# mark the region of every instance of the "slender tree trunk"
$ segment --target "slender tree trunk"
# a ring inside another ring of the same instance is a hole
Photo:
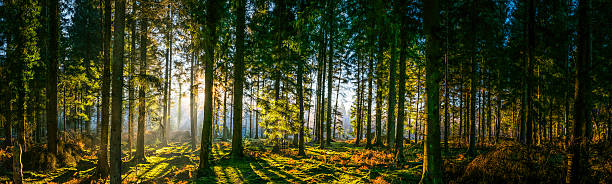
[[[357,103],[356,120],[357,118],[356,126],[354,131],[356,131],[355,147],[359,146],[361,139],[361,130],[362,124],[361,126],[362,116],[362,105],[361,107],[362,101],[362,89],[361,68],[361,62],[358,58],[357,63],[358,65],[356,74],[357,84],[357,97],[356,101]]]
[[[379,47],[377,56],[376,71],[376,104],[375,131],[375,146],[381,146],[383,145],[382,138],[382,118],[383,98],[383,85],[382,74],[384,69],[383,66],[383,52],[384,48],[381,42],[383,41],[379,41]],[[382,37],[382,33],[380,34],[381,36],[379,37]]]
[[[398,34],[394,33],[394,44],[391,49],[391,53],[392,57],[389,63],[389,73],[388,96],[387,119],[387,144],[390,149],[393,145],[394,141],[395,125],[395,105],[396,101],[395,86],[395,77],[397,74],[395,70],[396,64],[396,55],[397,39],[397,35]]]
[[[205,92],[204,115],[201,146],[200,161],[198,171],[198,176],[205,176],[211,174],[209,163],[209,156],[211,152],[210,147],[212,142],[211,138],[212,132],[211,134],[213,104],[212,103],[213,97],[212,95],[213,89],[214,55],[214,45],[216,45],[217,40],[216,29],[217,23],[220,19],[218,11],[220,8],[221,2],[217,1],[206,1],[206,7],[207,11],[206,18],[206,30],[205,40],[207,44],[205,44],[205,60],[204,58],[205,66]]]
[[[58,54],[59,40],[58,42],[59,34],[59,0],[51,0],[49,5],[49,11],[50,9],[49,18],[49,25],[50,29],[48,66],[47,85],[47,104],[46,108],[47,112],[47,145],[48,149],[51,154],[57,155],[58,151],[57,124],[58,126],[57,116],[58,118],[57,101],[57,92]]]
[[[591,61],[591,15],[591,0],[580,0],[577,13],[578,18],[577,43],[577,56],[575,68],[576,73],[574,111],[574,124],[573,133],[569,147],[568,154],[568,167],[566,178],[566,183],[589,183],[588,178],[589,168],[587,159],[588,153],[588,147],[589,141],[587,133],[588,117],[588,109],[590,109],[588,101],[588,97],[591,93],[590,88],[590,71],[589,64]]]
[[[245,25],[245,12],[246,0],[236,0],[237,5],[236,9],[237,15],[236,38],[236,54],[234,68],[234,83],[233,90],[234,94],[233,103],[233,108],[234,114],[233,119],[234,127],[233,131],[232,148],[232,154],[231,152],[233,158],[243,158],[242,131],[242,105],[243,93],[244,71],[244,47]]]
[[[498,143],[499,141],[501,127],[501,123],[503,119],[501,114],[502,102],[502,98],[501,100],[502,95],[501,81],[501,71],[500,67],[497,67],[497,86],[496,90],[497,100],[497,109],[496,107],[497,112],[497,116],[495,128],[495,143]]]
[[[193,42],[192,44],[191,42],[191,47],[192,51],[190,58],[190,92],[190,131],[191,145],[195,150],[196,146],[197,118],[197,109],[196,105],[197,101],[196,102],[197,90],[197,84],[193,82],[196,78],[197,66],[195,57],[196,53]]]
[[[139,163],[147,162],[144,153],[144,143],[145,125],[147,117],[146,116],[147,109],[146,108],[146,98],[145,98],[147,87],[142,84],[139,86],[138,97],[138,108],[139,112],[138,113],[137,134],[136,153],[133,160]],[[141,18],[140,23],[141,27],[140,42],[140,77],[143,77],[147,75],[147,57],[148,35],[148,20],[145,18]],[[142,11],[146,10],[147,5],[141,4],[140,7]]]
[[[428,111],[427,119],[426,134],[424,148],[425,156],[424,158],[422,178],[420,183],[443,183],[441,166],[443,161],[441,156],[440,145],[440,117],[439,89],[439,85],[441,78],[440,69],[442,66],[440,48],[440,33],[435,31],[440,29],[440,22],[439,24],[440,14],[439,5],[437,0],[432,0],[424,2],[424,29],[426,36],[426,75],[427,113]],[[447,122],[449,118],[445,118]]]
[[[373,75],[373,71],[374,73],[373,66],[374,65],[373,58],[373,51],[370,51],[370,55],[368,59],[368,97],[367,102],[368,106],[366,114],[367,114],[366,127],[365,129],[366,133],[366,148],[371,148],[372,144],[372,138],[373,138],[371,130],[372,125],[372,113],[371,115],[372,109],[372,101]]]
[[[103,62],[102,85],[102,111],[101,134],[101,141],[100,148],[98,154],[98,174],[100,178],[106,178],[109,172],[108,157],[108,134],[109,118],[110,84],[110,68],[110,64],[111,57],[110,59],[111,23],[111,0],[104,0],[104,24],[103,31],[104,29],[103,40]]]
[[[471,60],[470,58],[471,62],[470,72],[472,73],[470,83],[470,102],[469,123],[470,121],[469,130],[469,146],[467,152],[469,155],[473,155],[475,153],[476,125],[476,115],[475,117],[476,111],[476,71],[477,63],[472,57]]]
[[[407,33],[406,33],[408,26],[407,17],[401,14],[400,33],[400,51],[399,66],[398,99],[397,118],[396,135],[395,142],[396,160],[396,164],[401,165],[404,161],[403,145],[404,141],[404,121],[406,117],[405,114],[405,103],[406,73],[406,60],[407,50],[406,52],[408,42]],[[405,12],[404,6],[405,6],[404,1],[402,1],[399,6],[399,12]],[[439,126],[438,129],[439,132]]]
[[[258,105],[259,95],[260,93],[259,88],[260,84],[259,77],[258,75],[257,86],[256,94],[255,99],[256,97],[255,104],[256,109],[255,112],[255,139],[259,139],[259,126],[258,122],[259,118],[258,117],[259,115],[257,105]]]
[[[335,14],[333,9],[334,5],[330,2],[329,1],[330,11],[332,11],[328,14],[330,17],[328,23],[330,24],[329,37],[328,46],[329,44],[329,52],[327,53],[329,57],[328,60],[328,82],[327,87],[328,85],[327,94],[327,115],[326,134],[327,132],[326,140],[326,144],[330,144],[332,140],[331,134],[332,114],[332,107],[331,109],[332,98],[333,80],[334,80],[333,76],[334,64],[333,58],[334,54],[334,49],[333,45],[334,41],[333,33],[334,29],[334,18]]]
[[[464,127],[465,123],[464,122],[464,118],[463,114],[464,110],[463,111],[465,99],[464,101],[464,95],[463,88],[464,84],[463,79],[463,75],[460,75],[459,78],[459,89],[458,93],[459,107],[459,125],[458,136],[459,144],[460,146],[463,140],[463,136],[466,133],[462,134]],[[460,66],[459,73],[463,73],[463,68],[461,64],[459,64]]]
[[[135,98],[135,75],[136,53],[136,37],[137,39],[136,30],[136,18],[135,20],[136,12],[136,5],[135,1],[132,5],[131,26],[131,54],[129,68],[129,76],[128,96],[129,100],[128,105],[129,110],[128,111],[128,149],[131,157],[133,156],[132,147],[133,149],[134,123],[134,118],[135,108],[134,104]]]
[[[420,122],[422,121],[419,121],[421,116],[420,115],[420,108],[419,108],[421,96],[420,86],[421,80],[421,75],[420,68],[417,68],[417,86],[416,84],[417,92],[417,98],[415,99],[416,105],[416,110],[415,129],[414,135],[415,137],[415,143],[418,142],[420,129],[421,124]]]
[[[305,141],[304,134],[305,136],[304,109],[304,96],[303,91],[304,65],[306,63],[301,56],[302,50],[298,53],[300,56],[297,63],[298,67],[297,72],[297,90],[298,100],[297,100],[299,111],[298,117],[299,125],[298,129],[299,133],[298,152],[298,156],[305,156]],[[301,50],[305,39],[302,34],[302,30],[304,27],[298,25],[297,34],[297,38],[301,41],[297,42],[300,44],[300,48]],[[298,5],[300,12],[304,12],[306,4],[304,0],[300,0]],[[301,20],[305,18],[301,13],[298,17],[298,20]]]
[[[449,77],[448,58],[448,34],[446,37],[446,41],[445,45],[446,47],[444,57],[445,68],[444,77],[444,85],[445,89],[444,94],[444,144],[444,149],[447,153],[448,151],[448,138],[450,129],[449,126],[449,94],[449,82],[448,75]],[[446,18],[448,22],[448,12]],[[434,3],[438,3],[436,2],[431,2]],[[431,58],[434,59],[438,59],[436,58]],[[449,25],[446,26],[449,27]],[[440,40],[435,40],[438,41]],[[432,48],[435,49],[437,48]],[[429,111],[429,106],[428,109]]]
[[[123,79],[124,57],[124,42],[125,16],[126,4],[125,0],[116,0],[115,5],[114,39],[113,54],[113,62],[112,69],[113,73],[112,82],[112,94],[113,98],[112,103],[112,111],[110,151],[110,171],[111,178],[110,183],[120,184],[121,182],[122,158],[121,145],[121,140],[123,116],[122,114],[123,110],[123,106],[122,102],[123,98]]]
[[[470,122],[469,127],[469,144],[467,152],[470,155],[474,155],[475,151],[476,127],[476,116],[475,118],[476,110],[476,89],[477,83],[476,79],[477,75],[477,70],[476,68],[478,65],[477,61],[474,58],[476,54],[476,39],[474,35],[470,34],[468,38],[469,48],[471,53],[470,60],[470,65],[471,63],[470,70],[471,75],[470,84],[470,88],[469,121]],[[475,21],[477,12],[471,11],[469,16],[471,20],[470,31],[476,31],[476,23]],[[471,3],[473,8],[477,9],[478,3],[475,2],[475,0],[472,0]]]
[[[318,122],[318,135],[319,139],[318,140],[321,148],[322,148],[326,145],[324,145],[325,141],[324,135],[325,129],[325,109],[326,105],[325,101],[325,84],[326,78],[325,73],[327,66],[328,68],[325,55],[326,57],[327,40],[325,31],[323,31],[323,43],[321,51],[321,59],[323,63],[322,65],[321,76],[322,74],[321,93],[319,110],[320,116],[319,114],[320,119]],[[326,80],[330,80],[332,79],[328,79]]]

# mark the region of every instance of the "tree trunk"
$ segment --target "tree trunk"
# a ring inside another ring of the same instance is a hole
[[[56,155],[58,154],[58,148],[57,127],[58,123],[57,119],[58,115],[57,104],[57,92],[58,54],[59,40],[58,42],[59,34],[59,0],[51,0],[49,5],[49,11],[50,9],[49,18],[50,35],[49,42],[48,73],[47,80],[47,104],[46,108],[47,112],[46,116],[47,120],[47,140],[49,153]]]
[[[473,155],[475,153],[476,125],[476,115],[475,117],[476,109],[476,74],[476,69],[477,65],[476,60],[475,62],[473,58],[470,58],[472,65],[471,63],[470,71],[471,75],[470,86],[470,96],[469,123],[470,121],[469,128],[469,144],[467,152],[469,155]]]
[[[196,56],[195,56],[197,53],[193,43],[191,43],[191,48],[193,49],[190,57],[191,61],[190,76],[190,131],[191,145],[193,149],[196,149],[197,116],[197,100],[196,102],[197,92],[198,88],[196,83],[194,83],[194,80],[196,80],[197,66],[196,62],[197,64]]]
[[[591,11],[591,0],[580,0],[577,13],[578,18],[577,43],[577,55],[575,69],[576,73],[574,111],[574,122],[573,135],[569,146],[568,155],[568,171],[566,178],[566,183],[590,183],[588,180],[588,175],[589,164],[587,160],[589,139],[587,139],[588,112],[589,104],[587,99],[591,92],[590,87],[590,68],[588,67],[591,60],[591,19],[590,15]]]
[[[408,41],[406,32],[408,28],[408,19],[405,15],[401,14],[400,33],[400,51],[399,66],[398,99],[396,135],[395,142],[396,160],[396,164],[400,165],[405,161],[403,150],[404,134],[404,121],[406,117],[405,114],[405,103],[406,73],[406,63],[407,47]],[[404,9],[405,3],[406,2],[402,1],[399,6],[399,12],[406,12]],[[439,132],[439,126],[438,129]]]
[[[396,61],[396,57],[397,37],[397,33],[394,32],[394,44],[391,48],[391,53],[392,57],[389,63],[389,73],[388,96],[387,119],[387,143],[389,148],[393,147],[394,140],[395,126],[395,105],[396,101],[395,86],[395,77],[397,74],[395,70]]]
[[[123,106],[122,102],[123,98],[123,85],[124,51],[124,40],[125,16],[126,4],[125,0],[116,0],[115,4],[114,41],[113,49],[112,82],[112,109],[110,157],[110,166],[111,170],[110,177],[111,178],[110,183],[121,184],[121,178],[122,162],[121,141],[122,126],[123,114],[122,116]]]
[[[440,69],[442,66],[440,50],[440,33],[435,31],[440,29],[440,22],[439,24],[440,14],[439,5],[437,0],[432,0],[424,2],[424,29],[426,37],[426,75],[427,113],[428,111],[427,119],[426,134],[424,148],[424,158],[422,179],[420,183],[443,183],[441,166],[443,161],[441,156],[440,145],[440,116],[439,95]]]
[[[145,98],[147,87],[142,84],[139,86],[138,97],[138,106],[139,114],[138,112],[137,134],[136,153],[133,159],[138,163],[147,162],[144,154],[144,140],[146,117],[146,111],[147,113],[146,104],[146,98]],[[147,64],[148,28],[148,20],[145,18],[141,18],[140,22],[141,26],[140,51],[140,70],[139,72],[141,77],[145,76],[147,72]],[[141,11],[146,10],[146,5],[141,4]]]
[[[356,93],[357,98],[356,100],[357,104],[356,119],[357,120],[355,129],[356,133],[355,146],[359,146],[361,138],[361,130],[362,124],[361,126],[362,116],[362,105],[361,107],[362,101],[362,89],[361,68],[361,62],[358,57],[357,62],[358,67],[357,68],[356,76],[357,82],[357,95]]]
[[[375,120],[375,146],[381,146],[383,145],[382,138],[382,123],[383,89],[383,83],[382,74],[384,69],[383,68],[383,52],[384,48],[382,45],[381,41],[379,41],[379,48],[377,56],[376,71],[376,107],[375,111],[376,115]],[[382,33],[381,32],[380,37],[382,37]]]
[[[207,11],[206,18],[206,29],[205,42],[206,40],[205,49],[205,60],[204,58],[205,66],[205,92],[204,115],[201,146],[200,161],[198,171],[198,176],[206,176],[212,173],[208,162],[210,153],[211,152],[210,147],[212,143],[211,137],[212,133],[211,134],[213,103],[212,105],[213,95],[212,97],[213,88],[214,56],[214,47],[217,41],[216,28],[217,23],[220,19],[218,11],[219,11],[221,2],[217,1],[206,1],[206,7]]]
[[[372,140],[371,126],[372,122],[372,113],[371,115],[372,109],[372,98],[373,78],[373,71],[374,73],[373,66],[374,65],[373,58],[373,51],[370,51],[370,55],[368,59],[368,96],[367,102],[368,106],[366,114],[367,112],[366,129],[365,127],[366,135],[366,148],[371,148]]]
[[[129,100],[128,105],[128,149],[131,157],[133,156],[132,147],[133,149],[134,123],[134,116],[135,108],[134,104],[135,96],[135,75],[136,53],[136,37],[137,39],[136,30],[136,18],[135,20],[136,12],[136,3],[132,3],[131,27],[131,54],[129,68],[129,73],[128,100]]]
[[[326,54],[329,56],[328,61],[328,82],[327,87],[328,85],[327,94],[327,109],[326,140],[326,144],[330,144],[332,140],[331,134],[332,114],[332,110],[331,106],[332,100],[333,79],[334,60],[333,62],[334,50],[333,44],[334,42],[333,34],[334,28],[334,17],[335,15],[334,10],[334,6],[330,1],[328,5],[331,11],[328,15],[330,16],[328,23],[332,25],[330,25],[330,29],[328,33],[329,35],[329,39],[328,43],[329,47],[329,52]]]
[[[104,24],[103,31],[104,29],[103,40],[103,62],[102,85],[102,110],[101,133],[101,141],[100,148],[98,154],[98,174],[100,178],[106,178],[109,172],[108,157],[108,134],[109,118],[110,84],[110,63],[110,55],[111,27],[111,0],[104,0]]]
[[[242,107],[244,75],[244,47],[245,25],[245,12],[246,0],[237,0],[237,5],[236,9],[237,15],[236,38],[236,53],[234,69],[233,104],[233,109],[234,113],[233,118],[234,130],[233,128],[232,150],[232,154],[231,152],[233,158],[243,158],[242,131]]]

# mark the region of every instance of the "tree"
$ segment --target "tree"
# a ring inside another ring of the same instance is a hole
[[[58,152],[57,125],[58,125],[57,116],[58,118],[57,105],[57,83],[58,63],[59,31],[59,0],[51,0],[49,6],[49,19],[50,34],[49,41],[49,49],[48,64],[47,87],[47,132],[48,144],[47,146],[50,153],[57,156]]]
[[[244,46],[245,28],[246,0],[236,0],[237,23],[236,30],[236,54],[234,70],[233,103],[234,112],[233,121],[234,124],[232,144],[232,154],[231,152],[233,158],[243,158],[242,131],[242,107],[244,75]]]
[[[134,119],[135,107],[134,103],[135,99],[135,86],[136,88],[135,81],[136,55],[136,41],[137,37],[136,26],[137,25],[136,18],[136,3],[132,1],[132,11],[130,19],[131,33],[131,48],[129,68],[128,94],[128,100],[129,98],[128,107],[128,149],[131,157],[133,155],[132,149],[133,145],[134,129],[133,131],[134,123]]]
[[[388,97],[387,120],[387,143],[389,148],[393,147],[395,128],[395,105],[396,101],[395,86],[395,77],[397,74],[395,70],[396,64],[395,51],[397,43],[396,39],[398,34],[394,33],[394,46],[391,47],[392,56],[389,62],[388,88]]]
[[[194,82],[195,79],[198,71],[197,66],[196,51],[194,43],[191,43],[191,56],[189,56],[191,62],[190,73],[190,130],[191,146],[196,149],[196,144],[197,124],[197,103],[196,99],[198,86],[197,82]],[[193,41],[193,37],[192,35],[192,39]]]
[[[215,57],[214,53],[215,51],[214,47],[217,41],[216,27],[220,17],[219,9],[222,7],[220,1],[206,1],[206,16],[205,33],[204,37],[205,41],[204,47],[205,51],[205,56],[204,60],[205,66],[205,93],[204,114],[201,143],[200,161],[198,169],[198,175],[203,176],[210,174],[210,169],[208,161],[211,150],[210,149],[212,142],[211,138],[212,114],[213,108],[212,100],[213,76],[214,66],[213,66]]]
[[[407,12],[405,8],[406,4],[403,2],[398,5],[399,8],[395,9],[400,17],[400,51],[399,66],[398,93],[398,97],[397,120],[395,144],[396,154],[396,162],[399,166],[404,160],[403,149],[404,134],[405,105],[406,72],[406,65],[407,45],[408,40],[406,31],[408,31],[408,18],[403,12]]]
[[[148,21],[144,14],[146,10],[147,5],[142,2],[139,6],[141,11],[140,26],[141,26],[140,31],[140,63],[139,76],[138,105],[138,111],[137,135],[136,152],[133,161],[138,163],[142,163],[146,162],[146,158],[144,154],[144,139],[146,119],[146,94],[147,88],[144,83],[143,79],[147,74],[147,63],[148,29]]]
[[[104,0],[104,11],[103,44],[103,63],[102,86],[102,102],[101,109],[102,107],[101,127],[100,141],[101,140],[98,156],[98,176],[101,178],[106,178],[109,172],[108,155],[108,137],[109,121],[110,85],[110,64],[111,57],[110,59],[111,23],[111,0]]]
[[[470,51],[470,71],[471,75],[470,79],[469,108],[469,124],[468,129],[469,135],[468,140],[469,138],[469,144],[467,152],[469,155],[473,155],[475,151],[476,127],[476,118],[475,114],[476,110],[476,90],[477,62],[474,58],[476,53],[475,48],[476,40],[475,35],[469,34],[469,37],[467,38],[469,53]],[[471,11],[470,16],[471,24],[469,29],[473,32],[476,31],[475,24],[476,19],[474,14],[477,12]],[[473,7],[479,5],[473,0],[471,3]]]
[[[334,13],[335,3],[332,1],[328,1],[328,7],[330,12],[328,14],[329,17],[327,21],[329,25],[328,24],[329,30],[328,32],[329,36],[328,45],[329,49],[328,56],[329,56],[328,61],[328,82],[327,87],[328,85],[327,94],[327,118],[326,131],[327,135],[326,144],[330,144],[332,140],[331,134],[332,114],[332,104],[331,106],[332,101],[333,77],[334,63],[333,59],[334,53],[334,40],[333,36],[334,30],[334,18],[335,14]]]
[[[588,164],[587,160],[589,139],[587,139],[587,121],[589,121],[587,115],[589,110],[587,99],[591,92],[590,87],[590,74],[591,52],[591,0],[580,0],[578,6],[577,48],[577,55],[575,68],[576,74],[575,82],[574,107],[574,126],[570,144],[568,148],[568,172],[566,176],[566,183],[588,183]]]
[[[297,91],[298,99],[297,101],[299,110],[298,117],[299,124],[298,130],[299,128],[298,156],[305,156],[305,140],[304,135],[305,137],[304,106],[304,91],[303,87],[304,69],[304,65],[305,61],[303,59],[303,54],[305,45],[306,46],[304,37],[302,32],[303,24],[298,26],[297,32],[297,36],[299,40],[298,64],[297,75]],[[306,5],[305,0],[299,0],[299,6],[298,21],[305,21],[306,17],[305,13]]]
[[[110,152],[110,172],[111,178],[110,183],[114,183],[118,184],[122,182],[121,173],[122,168],[121,165],[122,161],[121,142],[122,125],[123,115],[122,116],[123,108],[123,79],[124,57],[124,44],[125,14],[126,4],[125,0],[118,0],[115,2],[114,43],[113,47],[112,84],[112,94],[113,98],[112,103],[111,139]]]
[[[424,152],[423,173],[420,183],[443,183],[442,178],[442,171],[441,167],[443,161],[441,156],[440,143],[440,112],[439,89],[441,76],[440,75],[441,62],[440,45],[440,32],[436,32],[441,29],[440,27],[440,13],[439,2],[436,0],[424,1],[424,16],[423,23],[426,40],[426,68],[427,118],[426,134],[424,146]]]

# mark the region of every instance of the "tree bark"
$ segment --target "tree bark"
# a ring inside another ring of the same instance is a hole
[[[123,98],[123,79],[124,57],[124,42],[125,16],[126,4],[125,0],[115,0],[114,45],[113,45],[112,84],[112,111],[110,151],[110,183],[119,184],[121,183],[121,172],[122,168],[121,166],[122,162],[121,141],[123,114],[122,116],[123,106],[122,102]]]
[[[233,120],[234,127],[233,131],[232,148],[232,154],[231,152],[233,158],[243,158],[242,131],[242,105],[243,93],[244,71],[244,47],[245,25],[245,12],[246,0],[236,0],[237,5],[236,9],[237,15],[236,38],[236,53],[234,69],[234,83],[233,90],[234,94],[233,103],[233,109],[234,113]]]
[[[59,34],[59,0],[51,0],[49,6],[49,26],[50,30],[49,47],[48,65],[47,86],[47,104],[46,108],[47,112],[46,114],[47,122],[47,145],[49,153],[53,154],[57,156],[58,152],[58,144],[57,131],[58,127],[57,92],[58,54],[59,40],[58,42]]]
[[[102,85],[102,104],[101,133],[100,137],[101,142],[98,154],[98,174],[100,178],[106,178],[109,172],[108,155],[108,134],[109,118],[110,84],[110,68],[111,63],[110,62],[111,58],[110,52],[111,30],[111,0],[104,0],[104,24],[103,31],[104,29],[103,40],[103,62]]]
[[[398,74],[395,70],[396,61],[396,57],[397,37],[397,33],[394,33],[394,44],[391,49],[391,53],[392,57],[389,63],[389,73],[388,96],[387,119],[387,143],[389,148],[393,147],[394,140],[395,126],[395,105],[396,101],[395,86],[395,76]]]
[[[396,138],[395,137],[396,164],[401,165],[405,160],[403,151],[404,131],[404,121],[406,117],[404,107],[405,109],[405,99],[406,77],[406,67],[407,43],[408,41],[406,32],[408,27],[407,22],[407,17],[401,13],[400,34],[400,50],[399,67],[398,94],[397,115]],[[405,12],[404,7],[406,3],[402,1],[400,4],[399,12]]]
[[[135,1],[132,5],[131,26],[131,54],[129,68],[129,77],[128,96],[129,100],[128,105],[128,148],[130,156],[133,156],[132,147],[133,149],[134,123],[134,118],[135,108],[134,104],[135,98],[135,75],[136,53],[136,41],[137,37],[136,30],[136,18],[135,20],[136,12],[136,5]]]
[[[443,183],[441,166],[443,161],[441,156],[440,145],[440,120],[439,85],[441,77],[440,70],[442,64],[440,50],[440,39],[438,30],[440,30],[440,25],[439,21],[440,17],[440,12],[438,0],[431,0],[424,2],[424,29],[426,37],[426,80],[427,106],[427,119],[426,134],[424,148],[423,174],[420,183]]]
[[[577,13],[578,18],[577,43],[577,58],[575,68],[576,73],[574,110],[574,124],[573,133],[569,147],[568,154],[568,167],[566,178],[566,183],[590,183],[588,179],[589,168],[587,159],[588,155],[588,147],[589,141],[587,133],[589,103],[587,99],[591,92],[590,87],[590,71],[589,64],[591,61],[591,15],[591,0],[580,0]]]
[[[332,104],[332,99],[333,79],[334,81],[333,75],[334,63],[333,59],[334,53],[334,49],[333,45],[334,41],[333,35],[334,31],[334,17],[335,15],[334,10],[334,6],[332,2],[329,2],[330,10],[329,15],[330,17],[328,21],[330,29],[328,32],[329,36],[328,44],[329,46],[329,52],[327,53],[328,57],[328,82],[327,87],[328,85],[327,94],[327,110],[326,139],[326,144],[330,144],[332,140],[331,134],[332,114],[332,109],[331,102]]]
[[[147,113],[146,104],[146,98],[145,98],[147,87],[142,84],[139,86],[138,97],[138,108],[139,112],[138,113],[137,134],[136,153],[133,160],[139,163],[147,162],[144,153],[144,140],[146,117],[146,111]],[[139,71],[141,79],[147,75],[147,62],[148,30],[148,20],[143,17],[140,21],[141,28],[140,41],[140,67]],[[143,14],[146,9],[146,5],[142,4],[141,3],[140,8]]]
[[[207,11],[206,18],[206,23],[205,30],[206,28],[205,42],[206,40],[205,49],[205,56],[204,60],[205,64],[205,92],[204,115],[202,132],[202,136],[200,158],[198,173],[199,176],[206,176],[212,174],[208,161],[211,151],[210,147],[212,143],[211,137],[212,133],[211,134],[213,103],[212,105],[213,96],[212,96],[214,64],[214,47],[217,41],[216,28],[218,22],[220,18],[220,14],[218,12],[221,6],[220,1],[206,1],[206,7]]]

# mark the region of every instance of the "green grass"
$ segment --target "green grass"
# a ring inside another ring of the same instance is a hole
[[[418,153],[422,151],[417,149],[406,149],[407,164],[398,168],[393,163],[393,153],[385,149],[375,150],[368,150],[343,142],[335,142],[323,149],[316,146],[307,146],[306,151],[307,156],[303,157],[297,156],[297,149],[293,148],[284,149],[279,153],[271,153],[271,147],[265,146],[262,140],[246,140],[245,145],[245,158],[236,160],[230,158],[230,142],[215,142],[213,146],[213,155],[210,161],[212,166],[212,173],[204,177],[198,177],[196,173],[199,161],[199,149],[194,149],[187,143],[171,143],[164,147],[155,147],[151,146],[145,148],[147,163],[135,163],[130,161],[129,153],[124,149],[122,178],[124,182],[157,183],[340,183],[344,184],[381,182],[396,183],[409,183],[418,182],[422,168],[420,164],[409,164],[421,162]],[[77,163],[45,173],[41,173],[33,171],[25,171],[25,180],[29,183],[80,183],[85,182],[104,183],[108,180],[92,180],[95,170],[97,159],[94,152],[89,151],[85,157]]]

